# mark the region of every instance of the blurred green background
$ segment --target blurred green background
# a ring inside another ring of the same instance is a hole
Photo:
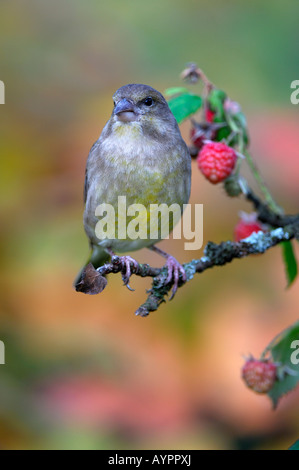
[[[265,254],[212,270],[197,278],[178,293],[176,298],[146,319],[134,317],[133,312],[144,301],[149,279],[132,278],[133,294],[123,287],[120,276],[112,276],[104,293],[93,297],[76,293],[72,288],[73,279],[87,256],[88,248],[82,225],[82,198],[85,162],[91,145],[98,137],[111,112],[113,91],[129,82],[146,83],[162,91],[168,87],[180,85],[179,73],[188,61],[195,61],[216,84],[242,105],[249,122],[252,152],[275,197],[289,212],[298,210],[299,142],[298,108],[290,103],[290,83],[299,77],[298,21],[299,3],[295,1],[272,1],[138,0],[79,0],[2,0],[0,8],[0,78],[6,85],[6,104],[0,106],[1,194],[0,270],[1,292],[1,315],[0,338],[6,344],[6,365],[0,365],[0,449],[207,449],[286,448],[299,437],[299,416],[298,391],[288,395],[274,413],[268,398],[252,394],[241,381],[242,354],[259,354],[275,335],[298,318],[298,281],[287,291],[279,247]],[[221,187],[213,187],[203,179],[193,163],[192,202],[204,203],[204,242],[231,239],[240,209],[251,211],[243,200],[228,200]],[[165,241],[160,244],[183,262],[203,253],[184,252],[182,241]],[[161,259],[144,250],[135,255],[138,260],[161,265]],[[189,124],[181,128],[187,142],[189,137]]]

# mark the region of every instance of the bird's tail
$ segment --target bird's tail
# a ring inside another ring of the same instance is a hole
[[[109,260],[110,256],[103,248],[96,246],[92,246],[92,249],[90,257],[87,262],[78,274],[74,282],[74,286],[76,291],[82,291],[82,283],[84,280],[86,273],[86,269],[90,264],[96,269],[103,265],[104,264]]]

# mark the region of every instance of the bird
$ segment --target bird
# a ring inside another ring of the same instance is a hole
[[[184,268],[175,258],[156,246],[163,236],[160,225],[157,238],[133,239],[127,236],[98,239],[96,228],[99,218],[96,214],[96,208],[101,204],[109,204],[115,209],[116,227],[124,215],[118,212],[118,196],[125,196],[127,205],[142,204],[146,209],[148,218],[151,204],[177,204],[180,209],[180,218],[183,212],[184,206],[189,201],[191,184],[191,159],[189,150],[181,135],[178,124],[163,95],[158,91],[150,86],[142,84],[128,84],[119,88],[113,95],[113,111],[99,138],[91,148],[86,165],[84,193],[84,226],[91,250],[90,258],[77,277],[74,285],[77,291],[92,294],[97,292],[84,287],[85,274],[91,267],[96,270],[117,253],[126,253],[146,247],[166,258],[167,276],[166,283],[173,282],[171,299],[177,291],[180,275],[183,282],[187,281]],[[130,289],[131,266],[138,266],[138,261],[126,254],[119,257],[122,267],[124,284]],[[173,227],[173,223],[178,221],[171,220],[170,231]],[[149,223],[147,218],[147,228]]]

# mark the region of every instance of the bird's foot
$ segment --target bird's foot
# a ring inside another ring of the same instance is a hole
[[[170,299],[174,299],[173,298],[177,291],[179,283],[179,279],[180,275],[181,274],[183,282],[186,282],[186,273],[184,267],[173,257],[169,255],[165,264],[168,270],[168,275],[166,280],[166,284],[170,283],[173,279],[173,284],[172,293]]]
[[[111,259],[112,263],[116,262],[116,264],[121,264],[122,268],[121,272],[122,274],[122,279],[124,283],[124,284],[130,291],[134,291],[134,290],[129,284],[130,278],[132,274],[131,267],[133,267],[136,269],[139,267],[139,263],[134,259],[130,256],[127,255],[123,256],[118,256],[114,254],[113,254]]]
[[[172,300],[177,291],[179,284],[180,276],[181,274],[181,280],[185,283],[187,279],[186,273],[184,268],[175,258],[154,245],[149,249],[159,254],[168,260],[166,261],[165,266],[168,270],[168,274],[165,283],[168,284],[173,280],[173,286],[171,295],[170,300]]]

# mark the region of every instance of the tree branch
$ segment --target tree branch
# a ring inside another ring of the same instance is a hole
[[[256,196],[250,188],[246,187],[245,195],[246,199],[252,203],[257,213],[257,216],[260,221],[269,225],[274,229],[266,233],[262,232],[254,233],[249,237],[238,242],[228,241],[217,244],[209,241],[204,249],[204,256],[183,265],[186,273],[186,282],[191,281],[196,273],[200,274],[206,270],[215,266],[222,266],[236,259],[244,258],[251,255],[264,253],[269,249],[283,242],[295,238],[299,240],[299,215],[291,215],[277,214]],[[135,314],[142,317],[148,316],[150,312],[156,311],[163,302],[171,289],[173,284],[173,280],[167,283],[168,272],[167,267],[159,268],[152,267],[147,264],[140,264],[136,265],[131,264],[131,273],[143,277],[152,277],[152,287],[148,292],[148,296],[146,300],[137,310]],[[113,273],[120,273],[125,274],[125,268],[119,256],[113,256],[110,263],[107,263],[95,270],[91,263],[86,267],[81,282],[76,286],[76,290],[90,294],[99,294],[107,285],[106,275]],[[180,274],[179,283],[179,288],[185,284]]]
[[[253,234],[245,240],[238,242],[227,241],[217,244],[210,242],[205,247],[203,257],[192,261],[183,265],[186,272],[187,282],[191,280],[196,273],[201,273],[210,268],[216,266],[222,266],[232,261],[233,259],[242,258],[255,254],[261,254],[280,243],[299,236],[299,226],[290,225],[284,228],[280,227],[266,233],[261,232]],[[142,277],[153,277],[152,287],[150,291],[147,299],[137,310],[134,314],[144,317],[157,310],[161,303],[165,302],[165,298],[171,289],[173,283],[172,282],[166,284],[167,272],[167,268],[153,268],[146,264],[139,264],[138,268],[131,266],[132,274],[138,275]],[[104,276],[110,273],[122,272],[122,266],[119,261],[119,257],[115,256],[110,263],[104,265],[97,270],[100,275]],[[180,278],[179,288],[184,284]]]
[[[278,228],[266,233],[261,232],[253,234],[244,241],[236,242],[229,241],[218,244],[209,242],[204,249],[204,255],[201,259],[192,261],[183,265],[185,269],[187,277],[187,282],[193,278],[195,273],[202,273],[207,269],[216,266],[221,266],[231,262],[233,259],[246,257],[255,254],[261,254],[280,243],[292,239],[299,234],[298,227],[289,226],[285,228]],[[157,310],[161,303],[165,301],[165,297],[172,287],[172,283],[166,284],[162,282],[166,280],[167,273],[161,270],[161,274],[153,279],[152,288],[147,299],[135,313],[141,316],[146,316],[152,311]]]

